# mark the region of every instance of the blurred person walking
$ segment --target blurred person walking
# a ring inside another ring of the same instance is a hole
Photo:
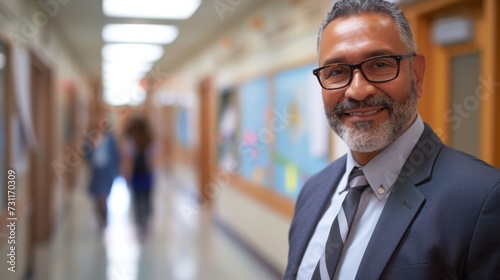
[[[153,138],[146,118],[136,116],[132,118],[126,129],[126,152],[131,164],[130,172],[127,176],[127,181],[131,187],[134,204],[134,210],[136,222],[139,228],[140,233],[143,237],[147,232],[149,218],[152,212],[151,199],[151,195],[153,184],[153,174],[152,170],[153,162]]]
[[[93,147],[88,154],[87,158],[91,169],[91,177],[89,187],[89,191],[95,202],[96,211],[99,225],[102,230],[107,226],[107,199],[110,193],[114,179],[120,174],[120,159],[117,139],[112,130],[112,115],[104,111],[98,113],[94,121],[89,135],[93,140]]]

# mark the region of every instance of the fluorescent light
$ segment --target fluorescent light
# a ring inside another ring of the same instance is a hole
[[[125,88],[131,86],[137,85],[140,81],[142,79],[142,75],[134,75],[132,74],[128,75],[124,75],[106,74],[108,75],[103,75],[102,80],[103,80],[103,84],[109,88]]]
[[[117,73],[121,74],[124,73],[126,74],[131,72],[138,73],[145,73],[149,71],[153,66],[153,61],[142,62],[144,61],[104,61],[102,64],[102,71],[104,75],[111,73]]]
[[[106,16],[113,17],[138,18],[174,19],[187,19],[191,17],[201,4],[201,0],[142,0],[140,1],[136,0],[103,0],[103,11]]]
[[[109,104],[114,106],[127,105],[125,104],[132,105],[139,105],[144,102],[147,96],[146,92],[142,88],[138,87],[132,88],[132,87],[126,90],[111,90],[105,91],[104,96],[105,101]]]
[[[128,104],[131,105],[137,105],[142,103],[146,98],[146,93],[144,89],[141,85],[141,80],[151,68],[153,65],[153,61],[143,61],[139,59],[137,54],[132,61],[128,52],[126,52],[121,48],[117,49],[111,48],[103,49],[103,56],[112,56],[102,62],[102,79],[104,96],[107,103],[115,106]],[[120,55],[125,57],[122,59],[116,59]],[[125,50],[130,51],[126,47]],[[109,51],[112,55],[108,55]],[[145,49],[141,51],[148,51]],[[126,54],[119,54],[123,52]]]
[[[104,41],[109,42],[134,43],[168,44],[174,41],[177,37],[179,32],[177,26],[167,25],[139,24],[106,24],[102,31],[102,37]]]
[[[138,82],[136,83],[130,82],[118,84],[120,82],[116,80],[116,83],[108,84],[110,83],[105,83],[103,88],[104,92],[104,97],[107,102],[112,105],[116,106],[128,104],[131,105],[138,105],[144,102],[146,98],[146,92],[143,87],[142,88]]]
[[[121,92],[117,90],[113,90],[105,89],[104,92],[104,100],[109,104],[113,106],[118,106],[128,104],[129,100],[129,97],[122,94],[121,93]]]
[[[138,44],[106,44],[102,49],[102,56],[105,61],[145,61],[143,62],[151,61],[155,61],[159,59],[163,54],[163,47],[158,45]]]
[[[158,60],[163,54],[163,47],[159,45],[143,44],[106,44],[102,49],[103,62],[102,67],[103,88],[105,100],[112,105],[122,105],[126,104],[135,105],[142,103],[146,98],[146,93],[140,82],[142,78],[151,68],[154,61]]]

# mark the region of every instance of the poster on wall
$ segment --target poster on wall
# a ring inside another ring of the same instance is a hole
[[[270,164],[270,149],[272,135],[269,135],[268,121],[271,115],[271,108],[269,99],[268,80],[264,78],[260,78],[249,82],[242,85],[238,96],[238,100],[240,116],[240,138],[237,144],[237,150],[239,162],[239,172],[243,177],[263,186],[268,186],[272,184],[271,178],[272,174],[272,170]]]
[[[190,146],[189,126],[189,122],[188,109],[185,107],[177,107],[176,114],[176,132],[177,140],[181,145],[181,146],[185,148],[189,148]]]
[[[236,90],[233,88],[229,88],[222,91],[218,99],[219,107],[218,105],[217,127],[218,131],[217,138],[217,156],[219,167],[227,171],[232,171],[237,160],[237,132],[239,115],[236,101]]]
[[[275,109],[283,115],[287,116],[284,129],[276,131],[276,143],[272,157],[275,168],[274,186],[278,192],[290,198],[295,199],[306,180],[326,166],[328,162],[328,145],[329,129],[324,113],[320,87],[312,72],[317,64],[310,64],[302,67],[278,73],[275,77]]]

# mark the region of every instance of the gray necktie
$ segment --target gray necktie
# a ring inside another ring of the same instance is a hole
[[[353,220],[356,213],[362,191],[369,185],[361,169],[354,168],[351,173],[348,180],[349,191],[336,218],[335,219],[330,230],[325,249],[317,265],[312,278],[314,280],[322,280],[333,279],[337,266],[339,260]]]

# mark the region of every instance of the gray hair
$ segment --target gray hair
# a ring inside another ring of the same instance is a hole
[[[392,3],[382,0],[338,0],[333,6],[331,11],[326,16],[320,27],[317,42],[317,47],[319,48],[321,38],[325,29],[329,23],[338,18],[345,17],[356,16],[365,13],[381,13],[390,16],[395,21],[401,40],[409,52],[417,53],[417,48],[409,24],[407,20],[398,6]]]

